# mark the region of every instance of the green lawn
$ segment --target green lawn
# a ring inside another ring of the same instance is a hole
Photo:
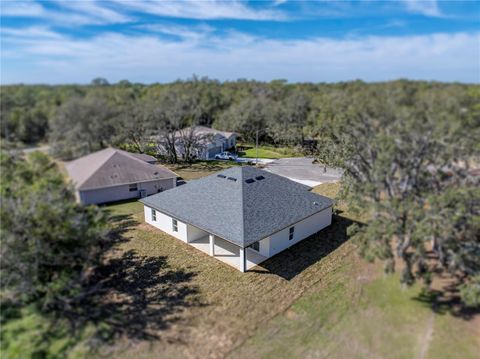
[[[197,179],[214,173],[230,167],[235,166],[242,165],[232,161],[198,161],[191,164],[186,164],[182,163],[178,164],[165,164],[165,165],[184,179],[187,180]]]
[[[419,287],[404,289],[400,286],[397,276],[384,277],[380,264],[367,264],[357,256],[354,244],[346,241],[345,228],[354,219],[341,203],[342,217],[336,217],[332,226],[314,237],[304,241],[264,263],[256,270],[244,274],[146,225],[140,225],[131,234],[131,240],[123,245],[122,251],[132,250],[145,258],[166,257],[170,272],[180,271],[193,274],[187,283],[181,283],[195,291],[186,298],[185,310],[177,312],[178,320],[162,331],[162,337],[167,340],[141,342],[132,349],[125,350],[119,357],[156,358],[161,352],[163,357],[186,357],[281,358],[310,357],[351,358],[454,358],[456,353],[461,353],[461,358],[474,358],[480,346],[478,327],[479,318],[468,321],[445,314],[435,314],[428,306],[414,299],[421,292]],[[140,221],[143,215],[141,205],[126,203],[111,208],[118,214],[133,212],[135,219]],[[327,184],[318,187],[314,190],[333,197],[338,190],[338,184]],[[455,328],[456,334],[449,334],[449,328]]]
[[[448,314],[434,314],[430,308],[414,300],[421,288],[415,286],[411,288],[401,289],[398,276],[382,277],[378,272],[376,276],[366,275],[354,264],[348,268],[339,268],[328,275],[325,279],[325,283],[316,285],[305,295],[294,303],[289,310],[277,316],[267,323],[261,324],[260,328],[249,339],[230,354],[228,358],[246,358],[254,356],[258,358],[382,358],[435,358],[477,358],[480,347],[479,327]]]
[[[258,158],[276,159],[302,156],[302,154],[297,152],[291,148],[283,147],[259,146],[258,151]],[[250,158],[256,158],[257,152],[254,145],[253,147],[244,151],[241,155],[241,157]]]
[[[332,226],[270,259],[252,271],[243,273],[144,223],[142,205],[136,201],[108,205],[113,215],[130,218],[126,239],[111,256],[118,264],[112,271],[112,288],[104,303],[108,308],[115,306],[115,315],[106,319],[119,333],[112,345],[104,345],[99,353],[92,353],[88,357],[138,358],[269,358],[441,358],[475,358],[480,349],[480,320],[478,316],[468,321],[445,314],[435,314],[428,306],[414,299],[421,292],[418,287],[402,289],[396,276],[384,277],[380,264],[368,264],[359,258],[354,244],[346,240],[346,227],[356,219],[340,204],[343,214],[335,217]],[[9,322],[8,336],[19,339],[5,357],[19,358],[29,343],[42,343],[38,328],[46,324],[37,318],[27,316],[21,320]],[[74,348],[70,357],[79,357],[84,344],[80,338],[73,344],[59,335],[45,350],[52,353],[64,344]],[[316,187],[316,191],[333,197],[338,190],[338,184],[326,184]],[[16,331],[15,325],[24,329]]]

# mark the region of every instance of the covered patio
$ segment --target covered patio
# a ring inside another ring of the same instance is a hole
[[[208,235],[198,239],[188,243],[189,244],[205,253],[210,255],[231,266],[244,272],[249,269],[266,260],[268,257],[263,256],[256,251],[250,248],[242,248],[217,236],[212,235]]]

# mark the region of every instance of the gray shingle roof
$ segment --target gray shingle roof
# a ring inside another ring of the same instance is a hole
[[[112,148],[106,148],[106,149],[93,153],[70,162],[66,163],[65,167],[76,188],[80,190],[84,190],[100,188],[124,184],[152,181],[168,178],[175,178],[177,175],[165,167],[151,164],[145,162],[146,158],[140,159],[136,156],[128,152]]]
[[[308,187],[285,178],[253,167],[244,166],[231,168],[203,178],[189,182],[182,186],[142,199],[142,203],[159,211],[211,233],[242,247],[246,247],[253,243],[333,205],[332,199],[310,192]]]

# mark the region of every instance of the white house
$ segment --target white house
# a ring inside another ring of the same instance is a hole
[[[84,204],[96,204],[143,197],[176,187],[176,174],[163,166],[153,165],[155,158],[144,154],[136,154],[112,148],[108,148],[80,158],[76,160],[66,163],[65,167],[75,187],[77,199]]]
[[[216,174],[196,180],[166,192],[143,198],[145,221],[155,227],[235,267],[243,272],[259,263],[323,229],[331,224],[333,202],[329,198],[310,192],[308,187],[285,178],[253,167],[233,167]]]
[[[207,127],[201,126],[194,126],[185,128],[177,132],[176,137],[178,138],[176,148],[180,156],[183,154],[182,134],[192,134],[196,139],[195,155],[197,159],[205,160],[214,159],[215,155],[227,150],[235,147],[237,134],[233,132],[222,131]]]

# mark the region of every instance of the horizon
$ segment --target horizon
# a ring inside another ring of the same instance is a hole
[[[270,84],[274,82],[281,82],[286,85],[331,85],[346,84],[356,82],[361,82],[369,85],[382,84],[394,82],[421,82],[430,84],[451,85],[459,85],[472,86],[477,85],[480,83],[473,82],[451,81],[425,80],[419,79],[399,78],[376,81],[368,81],[360,79],[355,79],[340,81],[320,81],[316,82],[310,81],[289,81],[285,79],[280,79],[262,80],[241,78],[229,80],[221,80],[205,76],[201,76],[194,74],[193,76],[169,81],[160,81],[147,83],[141,82],[131,81],[127,78],[119,80],[115,82],[111,82],[106,78],[99,76],[88,81],[84,82],[58,83],[24,83],[20,82],[16,83],[0,83],[0,86],[4,87],[13,86],[49,86],[53,87],[60,86],[118,86],[125,81],[129,83],[129,85],[152,86],[159,85],[168,85],[181,82],[189,82],[194,81],[194,75],[197,80],[208,79],[208,81],[217,82],[221,84],[244,82],[255,82],[265,84]],[[96,79],[107,80],[108,84],[96,85],[91,82]]]
[[[368,83],[395,81],[399,80],[475,84],[480,83],[480,2],[465,1],[405,0],[390,2],[349,1],[327,2],[297,1],[196,1],[158,2],[145,0],[136,2],[115,0],[105,1],[88,0],[76,2],[54,1],[6,1],[1,3],[1,85],[87,85],[96,77],[106,78],[111,85],[123,80],[147,85],[189,80],[193,74],[222,82],[243,80],[265,82],[285,80],[289,83],[339,83],[359,80]]]

